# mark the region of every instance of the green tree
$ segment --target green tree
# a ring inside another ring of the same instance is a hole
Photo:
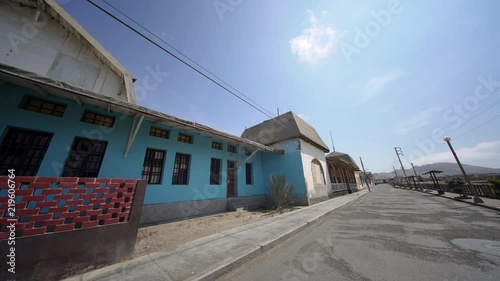
[[[494,190],[496,194],[496,196],[500,196],[500,179],[496,178],[491,178],[487,180],[490,184],[490,185]]]
[[[269,174],[269,181],[268,188],[270,192],[278,210],[281,214],[285,208],[291,205],[291,197],[293,189],[293,185],[285,181],[285,176],[281,174],[279,175]]]

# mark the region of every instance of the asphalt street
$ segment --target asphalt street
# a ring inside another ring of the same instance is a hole
[[[441,280],[455,281],[470,280],[500,280],[500,213],[475,206],[415,191],[395,189],[387,185],[378,185],[372,188],[372,192],[349,204],[325,216],[303,231],[222,277],[219,280],[353,280]]]

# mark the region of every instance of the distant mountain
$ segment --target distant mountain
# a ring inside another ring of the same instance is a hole
[[[420,166],[415,166],[415,169],[418,175],[422,175],[422,174],[427,172],[433,170],[443,171],[443,173],[438,175],[460,175],[462,174],[458,164],[454,163],[450,163],[440,162],[442,163],[437,163]],[[500,174],[500,169],[496,168],[492,168],[477,166],[462,164],[467,174]],[[390,173],[374,173],[374,177],[377,179],[381,179],[390,178],[394,176],[394,172]],[[411,169],[406,169],[407,167],[404,168],[408,176],[414,175],[413,170]],[[403,176],[403,173],[401,169],[396,170],[398,176]]]

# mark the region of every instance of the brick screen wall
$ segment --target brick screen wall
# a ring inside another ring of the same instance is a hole
[[[15,183],[15,213],[12,218],[8,211],[7,176],[0,176],[0,239],[5,239],[9,237],[9,233],[6,227],[9,218],[17,219],[16,228],[16,237],[21,237],[86,228],[97,227],[101,225],[107,225],[128,222],[138,180],[132,179],[77,178],[65,177],[16,177],[12,179]]]

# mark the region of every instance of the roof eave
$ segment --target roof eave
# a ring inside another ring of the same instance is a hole
[[[253,148],[258,149],[264,152],[279,153],[284,152],[280,149],[276,149],[253,141],[228,134],[209,127],[185,120],[159,112],[134,104],[129,103],[109,97],[100,95],[93,92],[45,77],[41,77],[37,79],[38,75],[31,73],[35,77],[30,77],[14,72],[7,70],[4,65],[0,64],[0,74],[20,79],[28,83],[42,85],[49,88],[56,89],[84,98],[90,99],[96,101],[101,102],[106,105],[98,106],[105,109],[109,106],[117,108],[123,108],[125,112],[132,111],[136,115],[144,114],[150,120],[154,120],[158,123],[163,123],[168,126],[175,124],[188,131],[203,133],[208,135],[213,138],[217,138]],[[11,70],[16,68],[8,66]]]

